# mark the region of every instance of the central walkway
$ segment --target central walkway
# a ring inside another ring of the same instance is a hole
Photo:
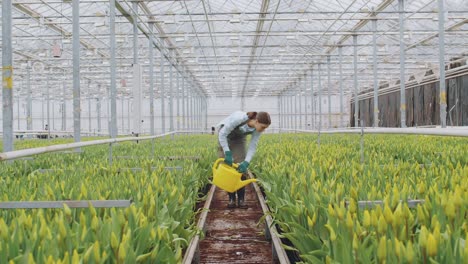
[[[246,185],[246,201],[249,209],[227,209],[228,196],[226,191],[216,188],[206,224],[207,229],[205,238],[200,243],[200,263],[273,263],[272,259],[272,247],[269,241],[266,240],[264,233],[264,223],[257,225],[263,214],[252,184]]]

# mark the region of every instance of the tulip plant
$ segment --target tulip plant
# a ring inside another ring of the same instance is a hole
[[[294,251],[301,260],[307,263],[468,263],[468,156],[467,139],[429,136],[364,135],[364,159],[362,163],[360,151],[360,135],[321,135],[319,145],[316,135],[290,134],[286,135],[264,135],[251,169],[259,178],[277,225],[282,232],[282,236],[290,241],[293,246],[284,246]],[[382,206],[360,208],[357,201],[382,200]],[[423,203],[411,209],[406,202],[411,199],[424,199]]]
[[[117,143],[113,145],[113,161],[111,166],[108,159],[109,149],[108,145],[101,145],[82,148],[82,153],[74,154],[55,153],[38,155],[32,160],[15,161],[11,163],[4,162],[0,168],[0,196],[2,201],[47,201],[70,200],[125,200],[130,199],[134,202],[127,208],[86,208],[74,209],[64,205],[62,209],[0,209],[0,263],[181,263],[184,250],[195,233],[199,232],[196,228],[196,203],[204,195],[200,192],[207,183],[211,164],[216,158],[216,139],[206,136],[176,136],[174,140],[168,138],[155,140],[154,145],[149,141]],[[22,148],[34,147],[49,143],[49,141],[25,140],[20,142]],[[199,156],[200,160],[186,159],[172,160],[161,158],[168,156]],[[137,157],[132,159],[123,159],[118,156]],[[142,169],[138,170],[124,170],[129,167]],[[166,167],[180,167],[176,170],[170,170]],[[45,172],[38,169],[47,169]]]

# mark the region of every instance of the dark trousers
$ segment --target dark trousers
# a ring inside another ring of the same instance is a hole
[[[233,157],[233,162],[236,163],[240,163],[245,160],[246,152],[246,136],[239,136],[239,137],[228,139],[228,144]],[[228,193],[230,200],[235,200],[236,198],[236,192],[238,200],[244,200],[245,194],[245,187],[244,187],[232,193]],[[225,156],[223,148],[218,143],[218,157],[220,158],[224,158]],[[241,178],[242,180],[246,180],[246,176],[244,173]]]

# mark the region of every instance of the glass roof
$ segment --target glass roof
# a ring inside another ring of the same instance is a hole
[[[154,34],[155,60],[154,69],[156,96],[161,96],[161,76],[160,72],[161,50],[164,55],[166,86],[170,64],[198,85],[206,96],[273,96],[297,92],[306,74],[308,82],[316,82],[320,73],[323,91],[334,93],[338,92],[338,82],[342,81],[345,92],[352,92],[354,75],[353,64],[353,35],[357,36],[358,79],[360,90],[373,87],[373,53],[375,48],[377,57],[379,82],[396,82],[400,73],[400,42],[398,0],[198,0],[172,1],[164,0],[138,1],[118,0],[115,21],[117,60],[117,88],[119,96],[129,96],[132,83],[134,48],[132,17],[136,16],[139,25],[137,47],[138,63],[144,66],[143,84],[147,94],[149,87],[149,47],[148,32],[152,25]],[[71,96],[72,66],[72,0],[13,0],[13,28],[14,78],[18,94],[25,95],[29,63],[29,73],[36,96],[41,96],[48,86],[56,98]],[[80,0],[80,76],[82,81],[81,90],[83,96],[106,96],[110,81],[110,6],[108,0]],[[407,78],[438,67],[438,30],[439,26],[438,0],[406,0],[404,8],[404,37],[406,60],[405,67]],[[455,58],[466,60],[468,43],[468,0],[445,0],[445,63]],[[60,57],[54,57],[53,46],[59,46],[62,50]],[[338,71],[340,48],[342,53],[342,76]],[[372,45],[374,32],[376,36],[376,46]],[[64,86],[71,91],[63,95]],[[328,69],[330,69],[330,83],[328,83]],[[319,73],[317,64],[322,64]],[[372,28],[376,20],[376,31]],[[326,65],[329,56],[330,65]]]

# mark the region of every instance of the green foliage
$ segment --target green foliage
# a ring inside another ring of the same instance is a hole
[[[110,166],[108,157],[109,149],[108,145],[104,145],[82,148],[82,154],[54,153],[35,156],[33,160],[24,160],[11,163],[2,163],[0,169],[0,193],[2,201],[75,200],[100,200],[131,199],[134,203],[128,208],[115,208],[103,209],[97,208],[71,209],[66,206],[62,209],[4,210],[0,211],[0,263],[16,262],[30,263],[179,263],[182,259],[182,253],[196,231],[196,203],[202,195],[199,193],[208,182],[212,163],[216,157],[216,139],[208,136],[176,136],[174,140],[168,138],[155,140],[153,149],[152,141],[118,143],[113,145],[113,162]],[[29,141],[25,140],[20,142],[23,148],[34,147],[51,142],[34,140]],[[189,158],[198,156],[199,160]],[[178,159],[173,157],[190,157]]]
[[[274,214],[276,223],[281,227],[284,236],[291,241],[304,261],[308,263],[326,262],[331,263],[463,263],[468,261],[468,247],[466,242],[468,231],[468,158],[467,139],[459,138],[425,136],[365,135],[364,164],[361,164],[360,147],[360,137],[355,135],[321,135],[321,144],[317,145],[317,136],[301,134],[287,135],[263,135],[256,157],[251,166],[264,188],[268,203]],[[384,200],[384,206],[375,208],[359,209],[356,202],[361,200]],[[425,203],[413,209],[408,209],[407,199],[424,199]]]

